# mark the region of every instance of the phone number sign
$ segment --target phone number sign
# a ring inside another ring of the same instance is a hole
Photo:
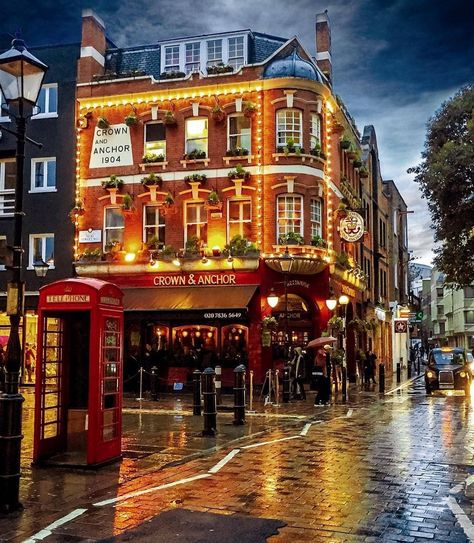
[[[246,316],[246,311],[242,310],[237,310],[235,311],[217,311],[205,312],[203,316],[205,320],[206,319],[212,320],[217,319],[231,320],[241,319]]]

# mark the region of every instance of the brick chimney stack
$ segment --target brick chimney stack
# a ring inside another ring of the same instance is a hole
[[[82,29],[81,52],[80,58],[78,62],[78,83],[91,81],[93,75],[100,75],[104,73],[106,44],[105,29],[105,25],[101,19],[91,10],[83,10],[82,17]]]
[[[328,78],[331,83],[332,81],[332,69],[331,46],[331,32],[327,9],[323,12],[316,15],[316,61],[318,66],[321,70]]]

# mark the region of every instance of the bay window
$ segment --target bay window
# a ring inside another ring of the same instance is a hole
[[[317,199],[311,199],[310,204],[310,216],[311,238],[318,236],[322,238],[322,232],[321,215],[322,217],[321,209],[322,207],[321,200]]]
[[[277,197],[277,240],[282,237],[284,238],[288,233],[293,232],[303,236],[303,198],[299,195],[291,195],[282,195]]]
[[[197,151],[204,152],[206,157],[208,152],[208,120],[204,118],[198,118],[192,117],[186,119],[185,132],[185,153],[188,154]]]
[[[233,151],[237,149],[246,149],[250,155],[251,151],[251,122],[250,118],[243,115],[230,115],[228,118],[228,143],[227,148]]]
[[[227,238],[229,242],[234,236],[239,235],[249,240],[251,236],[251,199],[240,199],[238,200],[228,200],[228,233]]]
[[[292,145],[299,147],[302,147],[302,113],[300,110],[292,109],[282,109],[277,112],[277,147]]]
[[[203,243],[207,243],[207,216],[203,201],[197,202],[189,202],[185,203],[185,243],[193,237],[195,236]]]
[[[311,114],[310,135],[310,148],[313,149],[317,146],[321,144],[321,118],[319,114],[313,113]]]

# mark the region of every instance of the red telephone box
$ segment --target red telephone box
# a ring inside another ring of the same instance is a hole
[[[123,316],[122,291],[113,284],[90,278],[59,280],[40,289],[38,312],[38,339],[35,394],[35,432],[33,462],[47,461],[51,463],[80,466],[96,466],[119,458],[121,454],[122,412]]]

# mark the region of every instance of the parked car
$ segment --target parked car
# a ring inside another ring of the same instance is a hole
[[[471,369],[468,363],[465,350],[458,347],[444,347],[442,348],[433,348],[429,354],[424,376],[426,393],[429,395],[435,390],[464,390],[466,394],[469,394],[472,375]]]

